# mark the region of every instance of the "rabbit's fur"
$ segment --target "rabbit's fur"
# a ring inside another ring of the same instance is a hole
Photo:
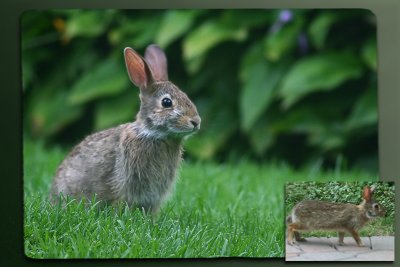
[[[144,59],[130,47],[124,50],[126,65],[130,79],[140,90],[141,107],[134,122],[125,124],[90,135],[74,148],[58,168],[52,185],[51,194],[55,200],[59,194],[80,198],[91,198],[96,194],[96,199],[110,203],[125,202],[129,205],[140,208],[147,212],[154,214],[159,210],[160,206],[175,184],[176,174],[182,155],[182,143],[185,137],[197,131],[200,127],[201,120],[195,106],[186,95],[168,80],[167,69],[167,60],[162,50],[157,45],[149,45],[146,50]]]
[[[293,244],[293,234],[296,241],[305,241],[305,239],[301,237],[299,231],[320,230],[328,230],[338,231],[339,241],[339,245],[344,245],[343,241],[345,232],[350,233],[355,240],[358,246],[363,246],[362,240],[359,238],[358,230],[363,227],[365,223],[374,218],[385,215],[386,210],[378,203],[374,200],[373,196],[374,188],[366,186],[363,191],[363,201],[358,205],[347,203],[335,203],[323,201],[311,200],[304,200],[295,205],[290,214],[286,219],[287,229],[287,243],[291,245]]]

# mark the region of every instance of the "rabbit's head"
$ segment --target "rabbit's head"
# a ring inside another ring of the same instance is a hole
[[[360,205],[364,208],[365,214],[365,215],[368,219],[372,219],[377,217],[381,217],[385,215],[386,211],[386,209],[377,202],[375,200],[373,197],[373,192],[374,194],[375,187],[373,187],[365,186],[363,190],[363,201]]]
[[[168,80],[167,65],[167,60],[163,51],[157,45],[149,45],[146,50],[144,58],[131,48],[125,48],[124,52],[126,65],[130,79],[136,86],[140,88],[140,95],[141,105],[139,113],[137,115],[137,121],[142,125],[141,134],[152,137],[160,138],[169,137],[183,137],[196,132],[200,128],[201,120],[196,108],[187,95],[176,86]]]

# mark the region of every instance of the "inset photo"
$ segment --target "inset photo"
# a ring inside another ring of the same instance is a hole
[[[394,215],[395,211],[395,182],[293,182],[285,184],[286,242],[285,261],[394,261],[395,225]]]

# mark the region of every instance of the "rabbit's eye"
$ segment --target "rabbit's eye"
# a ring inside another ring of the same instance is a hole
[[[375,203],[373,206],[374,209],[379,209],[379,205]]]
[[[162,106],[165,108],[173,107],[172,106],[172,100],[169,98],[163,98],[161,102]]]

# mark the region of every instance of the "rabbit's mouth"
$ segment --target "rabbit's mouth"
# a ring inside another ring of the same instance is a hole
[[[379,214],[374,213],[370,211],[367,211],[366,214],[367,218],[372,219],[379,217]]]
[[[186,128],[176,129],[172,129],[170,130],[173,135],[177,136],[186,137],[184,136],[189,136],[196,133],[199,129],[198,127],[194,127],[192,128]]]
[[[197,132],[200,128],[200,119],[196,120],[190,120],[190,122],[183,125],[176,125],[176,123],[172,123],[174,124],[172,125],[167,126],[169,132],[173,134],[174,135],[182,136],[182,137],[191,135]]]

